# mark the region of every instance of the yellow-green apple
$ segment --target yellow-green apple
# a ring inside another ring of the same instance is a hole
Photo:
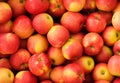
[[[62,50],[62,48],[58,48],[56,47],[50,46],[47,51],[47,53],[52,63],[52,65],[62,65],[66,60],[63,55]]]
[[[63,4],[66,9],[67,10],[73,12],[77,12],[81,11],[84,7],[87,0],[63,0]]]
[[[0,58],[0,68],[3,67],[7,68],[12,69],[12,65],[11,67],[10,62],[8,58]]]
[[[113,53],[116,55],[120,55],[120,40],[119,40],[115,42],[113,46]]]
[[[37,77],[30,72],[31,71],[25,70],[23,71],[18,71],[15,76],[14,81],[14,83],[37,83]]]
[[[42,13],[35,15],[32,21],[32,24],[35,30],[40,34],[47,34],[47,33],[53,25],[54,24],[52,16],[47,13]]]
[[[112,83],[106,80],[98,80],[93,83]]]
[[[111,0],[96,0],[96,7],[100,10],[109,12],[115,9],[116,5],[117,7],[118,0],[113,0],[115,1]]]
[[[33,34],[34,30],[34,28],[33,28],[31,20],[28,16],[24,15],[19,15],[21,16],[16,17],[13,23],[12,31],[16,34],[22,39],[25,39],[29,37]]]
[[[98,53],[102,50],[104,43],[104,42],[101,36],[100,35],[100,34],[94,32],[90,32],[88,33],[83,37],[82,44],[84,51],[87,55],[94,56],[98,54],[100,54]]]
[[[1,10],[0,15],[0,24],[6,23],[8,21],[12,18],[12,10],[10,6],[7,2],[0,2],[0,12]]]
[[[40,83],[54,83],[50,80],[42,80],[44,81],[40,81]]]
[[[113,81],[113,83],[120,83],[120,77],[116,77]]]
[[[106,20],[103,16],[102,14],[101,16],[101,14],[97,12],[92,12],[94,13],[90,13],[87,18],[86,21],[86,27],[87,31],[92,32],[101,33],[105,28],[107,23]]]
[[[65,59],[70,60],[76,60],[81,57],[83,53],[83,49],[82,45],[78,40],[71,38],[69,38],[68,41],[64,42],[66,43],[62,46],[62,52]]]
[[[72,33],[77,33],[81,30],[83,26],[82,26],[84,23],[84,16],[80,13],[76,12],[72,12],[68,11],[64,13],[61,17],[60,21],[62,25],[66,28]]]
[[[63,75],[63,70],[64,66],[58,66],[54,67],[51,71],[50,75],[50,79],[55,83],[64,83],[62,75]]]
[[[112,24],[114,28],[118,31],[120,31],[120,24],[119,26],[120,22],[119,23],[120,15],[120,11],[118,11],[114,13],[112,17]]]
[[[49,30],[47,34],[47,38],[50,44],[54,47],[62,47],[66,41],[67,41],[70,36],[70,34],[68,30],[63,26],[60,24],[55,24],[57,25],[53,25],[50,30]]]
[[[96,64],[92,73],[93,78],[95,81],[100,80],[106,80],[110,82],[113,80],[114,76],[109,72],[108,68],[107,64],[108,65],[107,63],[99,63],[97,64]]]
[[[120,60],[120,56],[118,55],[113,55],[113,57],[112,55],[108,61],[108,65],[107,66],[110,73],[114,76],[120,76],[120,65],[119,67]]]
[[[1,33],[0,36],[0,54],[11,54],[15,53],[18,49],[20,44],[20,40],[18,36],[15,34],[11,32],[12,33]]]
[[[28,38],[27,43],[27,48],[32,54],[39,53],[47,51],[48,47],[49,44],[47,38],[43,35],[41,35],[37,33],[33,35]]]
[[[0,33],[5,33],[12,32],[12,28],[13,22],[10,20],[2,24],[0,24]]]
[[[100,63],[100,62],[107,63],[110,58],[113,54],[113,52],[111,48],[108,46],[106,45],[105,44],[99,54],[97,54],[94,58],[95,62]]]
[[[8,4],[11,6],[13,14],[13,17],[20,16],[18,15],[26,14],[25,5],[25,0],[8,0]]]
[[[64,83],[83,83],[83,81],[85,77],[84,71],[77,63],[73,62],[74,63],[70,63],[64,66],[63,71],[63,79]]]
[[[49,0],[50,6],[49,4],[48,12],[54,17],[61,17],[62,15],[66,10],[64,6],[63,5],[63,0]]]
[[[92,57],[84,55],[85,56],[81,56],[78,60],[74,61],[77,62],[83,69],[85,74],[87,74],[91,73],[94,68],[95,64],[94,59]]]
[[[103,39],[105,44],[109,46],[113,46],[115,42],[119,39],[120,39],[120,32],[116,30],[113,26],[107,26],[104,31],[103,31],[101,36],[102,36]]]
[[[0,68],[0,83],[13,83],[14,79],[14,74],[10,69],[6,68]]]
[[[33,54],[30,58],[28,63],[29,69],[33,74],[37,76],[41,76],[45,74],[47,72],[48,72],[51,67],[51,63],[50,59],[46,53],[43,52],[38,54]]]
[[[33,14],[37,14],[42,13],[47,11],[49,7],[49,0],[26,0],[25,5],[25,9],[26,9],[28,13]]]
[[[10,56],[10,65],[16,70],[23,70],[28,69],[28,62],[31,56],[30,52],[28,50],[21,48],[16,51],[18,52],[16,52]]]
[[[87,10],[95,11],[96,7],[96,1],[94,0],[87,0],[84,6],[83,11],[84,9]]]

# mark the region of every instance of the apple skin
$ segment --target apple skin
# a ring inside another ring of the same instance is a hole
[[[116,55],[120,55],[119,51],[120,53],[120,40],[118,40],[118,42],[117,40],[113,46],[113,53]]]
[[[88,10],[95,11],[96,7],[96,1],[94,0],[87,0],[84,6],[83,10]]]
[[[7,1],[10,6],[11,6],[13,14],[13,17],[20,16],[18,15],[26,14],[25,5],[25,0],[9,0]]]
[[[120,83],[120,78],[118,77],[116,77],[113,81],[113,83]]]
[[[17,17],[16,17],[13,23],[12,31],[16,33],[14,34],[17,34],[21,39],[25,39],[29,37],[33,34],[34,30],[34,29],[32,25],[31,19],[27,16],[25,15],[21,15]]]
[[[87,31],[92,32],[101,33],[105,28],[107,23],[106,20],[103,16],[102,14],[101,16],[101,14],[97,12],[92,12],[94,13],[90,13],[87,18],[86,21],[86,27]],[[93,24],[94,24],[94,25],[93,26]]]
[[[28,69],[28,62],[31,56],[31,55],[28,50],[21,48],[16,51],[18,52],[16,52],[10,56],[10,63],[12,67],[16,70],[23,70]]]
[[[100,10],[109,12],[113,10],[113,8],[114,10],[117,5],[118,1],[116,0],[112,1],[114,0],[103,0],[105,1],[101,0],[96,0],[96,7]]]
[[[69,12],[65,12],[62,16],[60,20],[61,24],[66,28],[72,33],[77,33],[81,30],[83,26],[82,26],[84,23],[84,16],[80,13],[76,12],[72,12],[68,11]],[[65,1],[66,1],[67,0],[65,0]],[[73,21],[74,21],[74,22],[73,23]]]
[[[42,13],[47,11],[49,7],[49,0],[26,0],[25,5],[25,7],[26,11],[30,13],[31,14],[37,14]]]
[[[0,24],[0,33],[7,33],[12,32],[12,28],[13,22],[10,20],[2,24]]]
[[[86,2],[86,0],[76,0],[78,1],[74,0],[63,0],[63,4],[66,9],[67,10],[73,12],[77,12],[81,11],[84,7]]]
[[[51,71],[50,75],[50,79],[55,83],[64,83],[63,80],[63,76],[62,78],[63,72],[63,70],[64,66],[58,66],[54,67]]]
[[[12,18],[12,10],[10,6],[7,2],[0,2],[0,12],[1,10],[0,14],[1,18],[0,16],[0,24],[6,23],[8,21]]]
[[[14,83],[37,83],[37,77],[30,72],[31,71],[25,70],[23,71],[18,71],[15,76],[14,81]]]
[[[113,26],[107,26],[104,31],[103,31],[101,36],[102,36],[103,39],[105,44],[108,46],[113,46],[116,41],[120,38],[120,32],[116,30]]]
[[[50,80],[44,80],[39,83],[54,83]]]
[[[12,71],[10,69],[6,68],[0,68],[0,83],[13,83],[14,79],[14,75]]]
[[[74,61],[77,62],[83,69],[85,73],[86,74],[87,74],[91,73],[94,68],[95,64],[94,59],[92,57],[84,55],[85,56],[81,56],[78,60]]]
[[[49,6],[48,11],[53,17],[57,17],[57,18],[62,16],[62,14],[66,12],[66,10],[64,6],[63,5],[63,0],[49,0],[50,5]]]
[[[54,65],[62,65],[66,60],[63,55],[62,50],[62,48],[59,48],[51,46],[50,48],[49,46],[47,53],[51,60],[53,66]]]
[[[45,74],[47,72],[48,72],[51,67],[51,63],[50,59],[47,54],[42,52],[43,53],[37,54],[33,54],[30,58],[28,63],[29,69],[33,74],[37,76],[41,76]]]
[[[95,81],[100,80],[106,80],[110,82],[114,79],[114,76],[109,72],[108,68],[107,63],[99,63],[97,64],[96,64],[92,73],[93,78]]]
[[[0,61],[0,68],[3,67],[10,69],[12,69],[12,65],[11,67],[10,62],[8,58],[1,58]]]
[[[113,54],[112,50],[109,46],[105,45],[104,45],[100,53],[95,56],[94,58],[95,62],[99,63],[104,62],[102,63],[107,63],[110,58]]]
[[[92,32],[88,32],[90,33],[87,33],[84,37],[82,41],[83,48],[85,53],[90,56],[94,56],[98,54],[99,54],[99,53],[101,50],[104,44],[102,37],[97,33]],[[98,45],[98,43],[99,43],[99,44]]]
[[[20,44],[20,40],[18,36],[16,34],[12,33],[1,33],[0,36],[0,54],[11,54],[15,53],[18,49]]]
[[[120,56],[118,55],[113,55],[113,57],[112,55],[108,61],[108,65],[107,66],[110,73],[114,76],[120,76],[120,68],[119,64],[120,60]]]
[[[45,52],[48,48],[48,44],[49,46],[47,38],[43,35],[41,35],[37,33],[38,34],[35,34],[29,37],[27,41],[27,48],[30,52],[31,53],[33,54],[38,53]]]
[[[53,25],[54,23],[53,18],[51,17],[52,16],[47,13],[39,13],[41,14],[37,14],[36,17],[35,15],[32,21],[32,24],[35,30],[40,34],[47,34],[47,33]]]
[[[113,13],[118,12],[116,11],[120,11],[120,2],[118,2],[116,7],[113,11]]]
[[[50,44],[54,47],[62,47],[67,40],[69,39],[70,35],[69,31],[63,26],[59,24],[55,24],[57,25],[52,26],[50,30],[49,30],[47,34],[47,38]],[[54,33],[54,34],[53,35],[53,33]]]
[[[99,80],[94,82],[95,83],[112,83],[106,80]]]

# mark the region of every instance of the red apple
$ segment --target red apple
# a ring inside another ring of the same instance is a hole
[[[49,7],[49,0],[26,0],[25,5],[25,9],[26,9],[28,13],[33,14],[37,14],[42,13],[47,11]]]
[[[8,21],[12,18],[12,10],[10,6],[7,2],[0,2],[0,12],[1,10],[0,15],[0,24],[6,23]]]
[[[109,71],[107,65],[107,63],[100,63],[96,64],[92,73],[93,77],[93,78],[95,81],[100,80],[106,80],[110,82],[112,81],[114,77]]]
[[[14,83],[37,83],[37,77],[30,72],[31,71],[25,70],[23,71],[18,71],[17,74],[16,74],[14,79]]]
[[[113,83],[120,83],[120,77],[116,77],[113,81]]]
[[[51,64],[50,59],[47,54],[46,54],[42,52],[43,53],[37,54],[33,54],[29,60],[28,65],[30,70],[33,74],[37,76],[41,76],[45,74],[47,72],[48,72],[51,67]]]
[[[99,80],[94,82],[95,83],[112,83],[106,80]]]
[[[0,36],[0,54],[13,54],[14,53],[18,50],[20,43],[19,37],[15,34],[13,33],[1,33]]]
[[[7,68],[12,69],[11,64],[10,66],[10,62],[8,58],[1,58],[0,61],[0,68],[3,67]]]
[[[27,41],[27,49],[31,52],[29,53],[36,54],[34,53],[39,53],[47,51],[48,47],[48,42],[47,38],[43,35],[41,35],[37,33],[38,34],[35,34],[29,37]]]
[[[83,9],[88,10],[92,10],[93,12],[96,8],[96,1],[94,0],[87,0],[85,4]]]
[[[70,35],[69,31],[63,26],[59,24],[52,26],[50,30],[49,30],[47,34],[47,38],[50,44],[54,47],[62,47],[65,42],[67,41]],[[54,33],[54,34],[53,35],[53,33]]]
[[[69,11],[74,12],[78,12],[82,10],[85,5],[86,1],[87,0],[63,0],[63,4],[65,8]]]
[[[53,23],[53,18],[47,13],[41,13],[35,16],[34,17],[32,21],[33,26],[36,31],[40,34],[47,34],[47,33],[53,25],[54,21]]]
[[[44,80],[39,83],[54,83],[50,80]]]
[[[90,32],[91,33],[87,33],[84,37],[82,41],[82,46],[83,44],[84,51],[87,55],[94,56],[98,54],[100,54],[98,53],[102,50],[104,43],[104,42],[102,38],[98,33]]]
[[[33,34],[34,30],[33,25],[32,27],[32,23],[29,17],[25,15],[21,15],[17,17],[16,17],[13,23],[13,28],[12,26],[13,33],[14,31],[16,35],[17,34],[21,39],[25,39],[29,37]]]
[[[77,33],[81,30],[83,26],[82,26],[84,23],[84,17],[81,13],[75,12],[71,12],[67,11],[69,12],[65,12],[62,16],[60,20],[61,24],[66,28],[72,33]]]
[[[118,42],[117,40],[113,46],[113,51],[115,55],[120,55],[120,40],[118,40]]]
[[[22,49],[17,50],[17,52],[16,52],[10,56],[10,63],[12,67],[16,70],[23,70],[28,69],[28,62],[31,56],[31,54],[29,53],[30,52],[25,49],[21,48]]]

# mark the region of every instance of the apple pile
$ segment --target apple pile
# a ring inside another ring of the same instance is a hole
[[[0,0],[0,83],[120,83],[120,0]]]

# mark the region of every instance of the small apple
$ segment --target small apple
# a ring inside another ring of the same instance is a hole
[[[83,10],[88,10],[95,11],[96,7],[96,1],[94,0],[87,0],[84,6]]]
[[[11,67],[10,62],[8,58],[1,58],[0,61],[0,68],[3,67],[7,68],[12,69],[12,65]]]

